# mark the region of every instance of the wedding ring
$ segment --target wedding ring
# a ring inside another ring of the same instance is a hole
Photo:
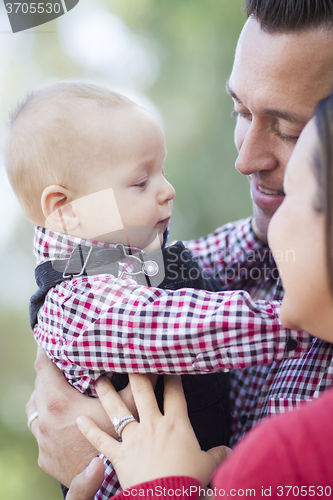
[[[31,425],[34,420],[39,417],[38,411],[34,411],[28,418],[27,423],[29,430],[31,430]]]
[[[116,432],[121,438],[121,434],[126,425],[134,421],[135,421],[135,419],[133,415],[128,415],[121,418],[116,417],[111,420],[111,421],[114,426]]]

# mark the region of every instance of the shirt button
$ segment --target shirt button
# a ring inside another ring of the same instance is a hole
[[[159,267],[157,263],[155,261],[149,260],[143,263],[142,270],[144,273],[146,275],[151,277],[157,275],[159,271]]]
[[[243,414],[240,419],[241,426],[242,425],[244,426],[246,424],[247,420],[247,415],[245,414]]]
[[[287,341],[286,346],[286,350],[289,351],[295,350],[298,346],[299,345],[297,340],[293,338],[291,338]]]

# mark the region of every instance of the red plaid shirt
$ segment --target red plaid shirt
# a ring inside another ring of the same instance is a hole
[[[215,293],[192,289],[164,290],[139,286],[130,277],[118,278],[108,275],[85,276],[65,281],[51,289],[40,312],[34,334],[38,342],[64,373],[69,382],[83,392],[94,394],[93,383],[101,373],[113,371],[123,372],[194,373],[232,370],[233,386],[231,396],[233,404],[234,425],[232,438],[233,444],[262,417],[290,408],[302,400],[314,397],[331,384],[331,345],[310,337],[307,333],[287,330],[280,324],[278,316],[283,291],[277,280],[275,266],[266,246],[254,237],[249,219],[224,226],[206,237],[187,243],[188,248],[199,257],[201,266],[215,275],[226,291]],[[68,257],[79,239],[37,228],[35,239],[35,253],[38,264],[60,255]]]

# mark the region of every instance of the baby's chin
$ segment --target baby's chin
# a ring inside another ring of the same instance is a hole
[[[161,249],[163,245],[163,233],[158,233],[153,241],[147,244],[143,247],[139,247],[146,251],[148,253],[156,252],[157,251]]]
[[[96,241],[114,244],[120,243],[126,246],[139,248],[150,252],[155,251],[161,248],[163,243],[163,233],[158,231],[154,228],[143,226],[129,226],[124,229],[108,233],[91,238]]]
[[[285,294],[282,303],[280,311],[279,318],[284,327],[293,330],[302,330],[306,329],[302,325],[303,322],[301,312],[299,316],[297,313],[297,308],[291,304],[288,298],[287,294]]]
[[[133,226],[125,228],[127,245],[132,247],[136,247],[144,250],[148,252],[154,251],[160,249],[162,245],[163,239],[163,234],[159,235],[161,234],[154,228],[145,226]]]

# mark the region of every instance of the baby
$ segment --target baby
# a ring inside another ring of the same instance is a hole
[[[130,335],[130,329],[142,330],[142,356],[130,360],[133,372],[150,371],[145,360],[155,355],[149,348],[149,336],[162,329],[167,337],[169,326],[168,319],[182,312],[176,309],[170,292],[170,302],[159,305],[159,289],[176,290],[187,287],[208,290],[218,290],[215,282],[201,271],[197,263],[181,242],[166,248],[167,228],[172,212],[172,201],[176,192],[164,176],[165,140],[161,126],[146,110],[119,94],[95,85],[68,82],[53,85],[29,95],[12,114],[5,154],[8,176],[27,218],[36,224],[34,250],[37,259],[36,278],[39,289],[31,301],[31,322],[36,340],[64,373],[68,381],[82,393],[95,397],[94,382],[100,375],[115,371],[111,361],[117,349],[117,339]],[[191,421],[203,450],[227,442],[229,423],[228,404],[228,374],[182,376]],[[120,489],[111,464],[105,459],[105,478],[95,500],[105,500]],[[202,333],[202,322],[191,316],[190,329]],[[119,389],[127,385],[122,378],[113,378]],[[162,386],[158,380],[157,394],[162,405]],[[117,371],[126,372],[125,365],[119,364]]]

